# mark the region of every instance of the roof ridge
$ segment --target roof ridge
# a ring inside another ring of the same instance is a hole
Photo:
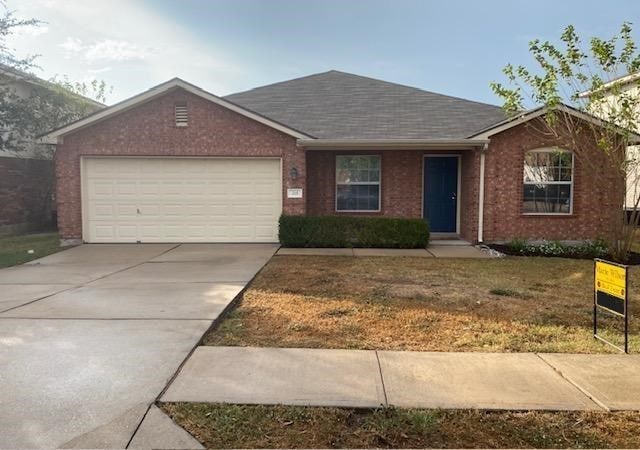
[[[505,118],[501,107],[423,90],[419,88],[341,71],[331,70],[256,88],[224,97],[249,109],[261,113],[317,138],[338,137],[401,137],[406,138],[441,137],[445,138],[465,136],[477,129]]]
[[[328,72],[335,72],[351,76],[370,80],[403,87],[420,91],[426,93],[463,101],[468,102],[475,103],[480,105],[493,107],[498,109],[502,109],[500,106],[478,101],[450,95],[432,91],[428,90],[422,88],[401,83],[394,82],[371,77],[366,75],[354,74],[353,73],[336,70],[332,70]]]
[[[314,77],[327,74],[331,72],[339,72],[335,70],[327,70],[327,71],[315,73],[307,75],[297,77],[286,80],[276,82],[254,87],[246,90],[235,92],[223,96],[223,98],[228,97],[239,94],[242,94],[257,90],[259,89],[271,87],[291,82]]]
[[[275,119],[247,107],[211,93],[196,85],[177,77],[174,77],[166,81],[150,88],[140,93],[72,122],[37,136],[47,143],[56,143],[58,137],[62,136],[82,127],[89,126],[94,122],[106,119],[135,107],[139,104],[144,103],[175,89],[181,89],[227,108],[280,131],[298,138],[314,138],[312,134],[298,130]]]
[[[380,83],[412,89],[420,92],[456,100],[473,103],[498,109],[502,109],[500,106],[459,97],[427,90],[419,87],[409,85],[371,77],[369,76],[352,73],[335,69],[325,71],[307,75],[256,87],[244,91],[234,92],[223,97],[229,97],[242,94],[291,82],[315,77],[331,73],[335,73],[373,81]]]

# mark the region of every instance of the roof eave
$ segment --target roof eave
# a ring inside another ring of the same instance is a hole
[[[55,86],[52,82],[40,78],[34,75],[29,74],[25,72],[21,73],[15,70],[10,70],[0,64],[0,75],[10,78],[17,82],[22,82],[37,87],[51,90]],[[79,100],[100,108],[105,108],[108,106],[103,103],[96,100],[71,91],[70,90],[69,94]]]
[[[298,147],[308,150],[325,150],[329,151],[354,150],[453,150],[470,150],[482,148],[490,141],[487,139],[298,139],[297,142]]]
[[[596,93],[605,92],[611,90],[611,88],[617,85],[624,86],[637,81],[640,80],[640,71],[622,76],[605,83],[597,89],[584,91],[578,94],[578,98],[587,98]]]
[[[518,114],[504,121],[499,122],[489,127],[479,131],[470,136],[469,139],[488,139],[497,134],[536,118],[540,117],[547,113],[549,109],[545,106],[541,106]],[[585,121],[592,123],[598,126],[605,126],[608,122],[591,114],[586,113],[570,106],[565,104],[561,104],[556,108],[560,111],[574,116]],[[640,142],[640,134],[631,131],[634,139],[631,143],[636,144]],[[623,130],[618,126],[621,131]]]
[[[312,138],[310,136],[241,106],[210,93],[177,77],[126,100],[94,113],[77,121],[40,136],[39,143],[56,144],[60,143],[64,135],[74,132],[116,115],[164,94],[168,91],[177,88],[181,88],[189,92],[240,114],[298,139]]]

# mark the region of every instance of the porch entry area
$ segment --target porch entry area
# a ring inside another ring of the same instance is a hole
[[[425,155],[423,163],[423,216],[429,223],[431,232],[438,233],[459,233],[459,203],[458,199],[460,187],[460,155]]]

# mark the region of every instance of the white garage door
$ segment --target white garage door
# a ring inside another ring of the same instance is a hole
[[[97,243],[116,242],[277,242],[277,223],[282,207],[281,172],[279,159],[213,158],[107,158],[84,158],[83,163],[83,209],[84,241]]]

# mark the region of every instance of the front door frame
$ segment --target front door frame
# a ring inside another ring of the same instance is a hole
[[[457,183],[456,206],[456,228],[455,235],[460,235],[461,197],[462,199],[461,192],[461,169],[462,155],[454,153],[423,153],[422,170],[422,193],[421,197],[422,201],[421,203],[422,217],[424,220],[425,190],[425,163],[426,158],[437,157],[453,157],[457,158]],[[441,234],[437,232],[431,234]],[[448,233],[440,233],[444,235]]]

